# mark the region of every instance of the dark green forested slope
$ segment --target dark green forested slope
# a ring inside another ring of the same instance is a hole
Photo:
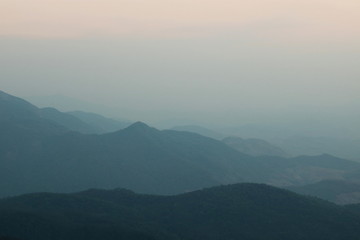
[[[247,240],[263,239],[270,240],[286,239],[329,240],[358,239],[360,232],[360,216],[345,208],[317,199],[298,195],[294,193],[265,185],[253,184],[238,184],[211,188],[180,195],[167,197],[136,194],[126,190],[90,190],[83,192],[71,194],[51,194],[47,193],[33,194],[0,200],[0,235],[12,236],[25,240],[65,239],[69,240],[96,239],[168,239],[199,240],[197,239],[224,240],[236,239]]]

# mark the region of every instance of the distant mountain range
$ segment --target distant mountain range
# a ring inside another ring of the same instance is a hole
[[[224,143],[231,147],[232,147],[240,152],[253,156],[271,156],[288,157],[289,155],[280,148],[273,145],[264,140],[251,138],[249,139],[245,139],[238,137],[227,137],[222,140]]]
[[[310,157],[284,158],[276,156],[268,156],[254,157],[240,152],[220,141],[194,133],[169,130],[160,131],[140,122],[135,123],[125,129],[105,134],[83,134],[90,125],[90,118],[86,121],[68,113],[62,113],[54,109],[40,109],[19,98],[0,92],[0,197],[40,191],[57,192],[71,192],[91,188],[112,188],[121,187],[143,193],[162,194],[176,194],[217,185],[244,182],[266,183],[278,186],[301,185],[308,184],[330,178],[344,179],[351,175],[356,181],[360,168],[360,164],[328,155]]]
[[[360,162],[360,138],[359,132],[360,128],[358,126],[351,124],[348,126],[341,125],[341,120],[338,126],[324,126],[322,130],[316,131],[321,128],[321,120],[313,123],[293,124],[289,123],[285,124],[250,124],[227,128],[223,128],[217,129],[217,131],[228,136],[239,136],[246,139],[251,138],[263,139],[279,147],[292,156],[305,155],[317,155],[325,153],[348,159],[359,160]],[[356,122],[353,120],[349,122]]]
[[[285,153],[282,149],[271,144],[265,140],[253,138],[245,139],[238,137],[234,136],[228,137],[221,133],[202,127],[194,125],[189,125],[185,126],[177,126],[172,128],[172,130],[179,131],[184,131],[197,133],[201,135],[223,141],[224,143],[240,152],[244,153],[251,156],[270,156],[289,157],[289,154]]]
[[[6,117],[10,121],[22,121],[26,119],[32,118],[32,120],[48,122],[48,124],[57,125],[71,131],[75,131],[87,134],[96,133],[98,134],[116,131],[124,128],[130,125],[132,123],[107,118],[97,114],[78,111],[65,113],[66,112],[61,112],[54,108],[47,107],[45,108],[39,108],[22,99],[10,95],[0,91],[0,110],[2,115],[0,119],[4,121]]]
[[[343,207],[318,199],[299,195],[286,190],[258,184],[236,184],[211,188],[174,196],[139,195],[127,190],[119,189],[110,191],[93,189],[78,193],[64,194],[38,193],[0,200],[0,235],[15,237],[22,240],[96,240],[100,239],[107,240],[123,239],[136,240],[230,240],[235,239],[250,240],[259,239],[276,240],[280,239],[303,240],[357,240],[360,234],[360,214],[356,205]],[[4,238],[8,240],[13,238]]]
[[[98,133],[105,133],[114,132],[125,128],[131,125],[132,123],[128,121],[124,120],[117,120],[110,118],[108,118],[98,114],[80,111],[73,111],[71,112],[66,112],[69,114],[79,119],[87,124],[96,128]]]
[[[183,126],[176,126],[172,128],[171,129],[171,130],[180,131],[192,132],[195,133],[208,137],[218,140],[220,140],[226,137],[227,136],[223,134],[212,130],[207,128],[195,125],[185,125]]]

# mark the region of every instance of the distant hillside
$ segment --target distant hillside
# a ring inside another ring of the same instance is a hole
[[[186,126],[177,126],[172,128],[172,130],[179,131],[183,131],[196,133],[204,136],[219,140],[221,140],[226,144],[242,153],[244,153],[253,156],[272,156],[287,157],[290,156],[278,147],[274,146],[266,141],[264,140],[251,138],[249,139],[243,139],[239,137],[228,137],[224,138],[225,135],[203,127],[192,125],[188,125]]]
[[[295,186],[286,188],[297,193],[307,195],[315,196],[335,203],[340,204],[349,204],[360,203],[360,184],[358,183],[350,182],[342,180],[324,180],[319,182],[303,186]]]
[[[333,138],[327,137],[312,137],[296,136],[289,137],[277,143],[281,148],[294,155],[317,155],[325,153],[331,154],[337,156],[344,158],[350,159],[359,160],[360,152],[360,139]]]
[[[114,132],[125,128],[132,124],[131,123],[131,122],[126,121],[122,120],[122,121],[104,117],[104,116],[98,114],[80,111],[75,111],[71,112],[68,112],[68,114],[72,115],[86,123],[94,128],[98,129],[99,133],[105,133]]]
[[[248,240],[259,239],[276,240],[280,239],[303,240],[340,240],[345,239],[356,240],[360,234],[360,216],[345,208],[317,199],[298,195],[287,191],[264,185],[252,184],[238,184],[226,186],[216,187],[180,195],[165,197],[161,196],[141,195],[121,189],[112,191],[94,190],[70,194],[57,194],[41,193],[0,200],[0,234],[17,237],[25,240],[58,240],[62,239],[73,240],[93,240],[97,239],[112,240],[119,239],[148,240],[152,239],[163,240],[196,240],[200,239],[215,240],[228,240],[237,239]]]
[[[81,120],[69,114],[61,112],[53,108],[43,108],[41,109],[22,99],[15,97],[4,92],[0,91],[0,120],[5,127],[5,123],[13,127],[22,128],[25,130],[32,131],[36,130],[44,133],[46,132],[50,134],[57,132],[58,133],[63,133],[69,131],[76,131],[84,133],[95,133],[99,131],[95,128],[87,124]]]
[[[220,141],[189,132],[168,130],[160,131],[143,123],[138,122],[122,130],[111,133],[90,135],[72,131],[59,123],[65,120],[57,116],[58,123],[43,117],[41,110],[23,100],[4,93],[0,99],[0,163],[0,196],[6,196],[37,191],[64,192],[72,192],[94,187],[99,188],[110,188],[123,187],[143,193],[162,194],[177,194],[216,185],[243,182],[249,182],[266,183],[278,186],[301,185],[308,184],[330,178],[343,179],[350,173],[360,169],[360,164],[328,155],[292,158],[288,159],[275,156],[253,157],[239,152]],[[55,109],[55,115],[60,114]]]
[[[26,101],[22,99],[8,94],[4,92],[0,91],[0,132],[3,138],[6,138],[4,142],[9,141],[17,136],[30,137],[30,135],[34,136],[45,135],[52,135],[65,133],[68,129],[54,122],[49,120],[42,117],[40,109]],[[22,142],[18,142],[19,144]]]
[[[284,152],[281,148],[275,146],[264,140],[251,138],[252,139],[243,139],[239,137],[227,137],[222,140],[224,143],[240,152],[253,156],[271,156],[288,157],[288,154]]]
[[[79,132],[87,134],[96,133],[101,133],[101,129],[98,128],[89,124],[74,116],[66,113],[61,112],[54,108],[43,108],[41,109],[40,110],[40,116],[44,118],[52,121],[56,123],[65,127],[70,130]]]
[[[81,111],[66,113],[58,111],[57,109],[48,107],[44,108],[39,108],[24,100],[0,91],[0,120],[4,120],[22,122],[27,121],[27,124],[30,124],[29,120],[36,122],[43,125],[53,125],[67,130],[80,132],[86,134],[113,132],[124,128],[125,127],[130,125],[130,123],[109,119],[97,114],[81,112]]]
[[[188,125],[184,126],[176,126],[171,129],[171,130],[180,131],[184,131],[196,133],[201,135],[204,136],[219,140],[223,139],[226,136],[221,133],[216,132],[207,128],[201,127],[202,126],[191,125]]]

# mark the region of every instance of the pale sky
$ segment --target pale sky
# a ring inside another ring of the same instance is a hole
[[[290,115],[313,113],[324,111],[345,119],[351,118],[360,103],[360,0],[354,0],[236,0],[36,0],[0,0],[0,86],[2,90],[20,96],[63,95],[101,104],[120,111],[116,115],[126,112],[125,118],[140,118],[145,121],[160,118],[192,118],[198,121],[205,121],[210,118],[230,124],[267,118],[275,121]],[[163,113],[151,116],[152,111]]]
[[[277,38],[306,37],[303,41],[313,41],[323,37],[329,37],[341,40],[360,37],[360,0],[305,0],[301,1],[293,0],[157,0],[7,0],[0,0],[0,32],[2,36],[16,36],[40,38],[76,38],[94,36],[108,36],[177,37],[181,36],[186,37],[204,34],[218,34],[225,31],[236,31],[250,29],[264,35],[282,34]]]

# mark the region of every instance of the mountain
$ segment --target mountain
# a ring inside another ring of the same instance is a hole
[[[335,203],[344,205],[345,204],[349,204],[360,203],[360,184],[358,183],[350,182],[342,180],[324,180],[319,182],[307,185],[301,186],[292,186],[287,188],[287,189],[295,192],[301,194],[315,196]]]
[[[78,111],[74,112],[65,113],[51,107],[39,108],[20,98],[15,97],[4,92],[0,91],[0,113],[1,115],[0,120],[5,121],[16,121],[27,122],[29,125],[29,120],[43,123],[40,125],[52,125],[63,128],[63,130],[80,132],[86,134],[97,134],[116,131],[130,125],[130,123],[109,119],[97,114]]]
[[[249,240],[258,239],[327,240],[358,239],[360,232],[360,216],[345,208],[319,199],[298,195],[292,192],[260,184],[236,184],[211,188],[174,196],[164,196],[142,195],[121,189],[108,191],[94,189],[78,193],[62,194],[38,193],[0,200],[0,234],[11,236],[26,240],[58,240],[62,239],[73,240],[84,240],[101,239],[108,240],[119,239],[196,240],[200,239],[217,240],[225,240],[236,239]]]
[[[317,121],[310,124],[305,121],[300,121],[300,124],[295,122],[278,124],[250,124],[229,128],[225,128],[219,129],[220,132],[228,136],[239,136],[245,138],[253,138],[262,139],[270,142],[281,148],[287,153],[293,156],[304,155],[320,155],[325,153],[347,159],[359,160],[360,152],[360,146],[359,127],[354,124],[357,118],[349,119],[352,123],[347,126],[343,125],[339,126],[339,122],[335,121],[333,126],[321,126],[323,121]]]
[[[55,191],[66,192],[79,190],[91,187],[99,187],[112,188],[120,186],[141,192],[168,194],[183,192],[224,183],[235,183],[249,177],[256,168],[252,160],[246,155],[241,154],[222,143],[193,133],[170,131],[160,131],[138,122],[123,130],[113,133],[98,135],[88,135],[72,132],[58,136],[45,137],[38,142],[36,147],[25,146],[15,152],[9,151],[0,156],[1,161],[0,176],[1,195],[11,195],[21,193],[37,191]]]
[[[25,135],[49,135],[60,134],[65,132],[68,130],[66,128],[54,122],[41,117],[41,113],[40,109],[26,101],[22,99],[8,94],[4,92],[0,91],[0,131],[5,144],[8,141],[12,141],[14,135],[21,135],[25,137]]]
[[[125,128],[132,124],[131,123],[131,122],[123,120],[116,120],[109,118],[107,118],[103,116],[98,114],[80,111],[74,111],[70,112],[66,112],[69,114],[81,120],[91,126],[97,129],[98,129],[99,133],[103,133],[114,132]]]
[[[252,138],[248,139],[244,139],[239,137],[227,137],[222,140],[224,143],[240,152],[253,156],[273,156],[286,157],[289,155],[288,154],[278,147],[274,146],[268,142],[264,140]]]
[[[202,126],[190,125],[187,125],[183,126],[176,126],[170,129],[172,130],[179,131],[183,131],[196,133],[204,136],[219,140],[223,139],[225,136],[221,133],[216,132],[207,128],[201,127]]]
[[[328,155],[315,156],[311,157],[285,158],[270,156],[253,157],[239,152],[220,141],[194,133],[169,130],[160,131],[140,122],[135,123],[124,129],[115,132],[104,134],[85,134],[70,130],[64,126],[54,121],[44,118],[41,110],[25,101],[7,94],[2,94],[0,101],[0,122],[0,196],[7,196],[40,191],[57,192],[72,192],[90,188],[104,188],[109,189],[118,187],[127,188],[141,193],[162,194],[176,194],[217,185],[244,182],[268,183],[277,186],[304,185],[331,178],[344,179],[347,174],[360,169],[360,164]]]
[[[238,137],[228,137],[224,138],[225,135],[203,127],[194,125],[188,125],[186,126],[177,126],[172,128],[171,130],[179,131],[183,131],[196,133],[204,136],[223,141],[224,143],[240,152],[253,156],[272,156],[287,157],[290,156],[278,147],[274,146],[268,142],[264,140],[258,139],[253,138],[245,139]]]
[[[335,157],[327,154],[324,154],[316,156],[302,156],[286,159],[275,157],[270,158],[266,157],[263,162],[266,163],[266,159],[269,165],[265,166],[270,169],[267,171],[273,170],[272,174],[268,178],[267,183],[277,186],[305,185],[321,181],[327,179],[334,179],[345,180],[350,173],[359,169],[359,163],[352,161]]]
[[[0,121],[2,122],[2,126],[13,126],[25,128],[27,130],[33,130],[37,129],[38,131],[51,133],[63,133],[67,131],[76,131],[84,133],[96,133],[98,130],[89,125],[77,118],[69,114],[61,112],[53,108],[43,108],[41,109],[22,99],[8,94],[4,92],[0,91]]]
[[[87,134],[96,133],[101,133],[102,131],[101,129],[89,124],[74,116],[73,115],[61,112],[54,108],[43,108],[41,109],[40,110],[40,116],[44,118],[52,121],[62,126],[63,126],[72,131],[75,131]]]
[[[327,137],[317,137],[293,136],[277,142],[277,145],[293,155],[298,155],[302,154],[311,155],[316,155],[324,153],[330,154],[344,158],[350,159],[359,160],[360,152],[360,139]]]

